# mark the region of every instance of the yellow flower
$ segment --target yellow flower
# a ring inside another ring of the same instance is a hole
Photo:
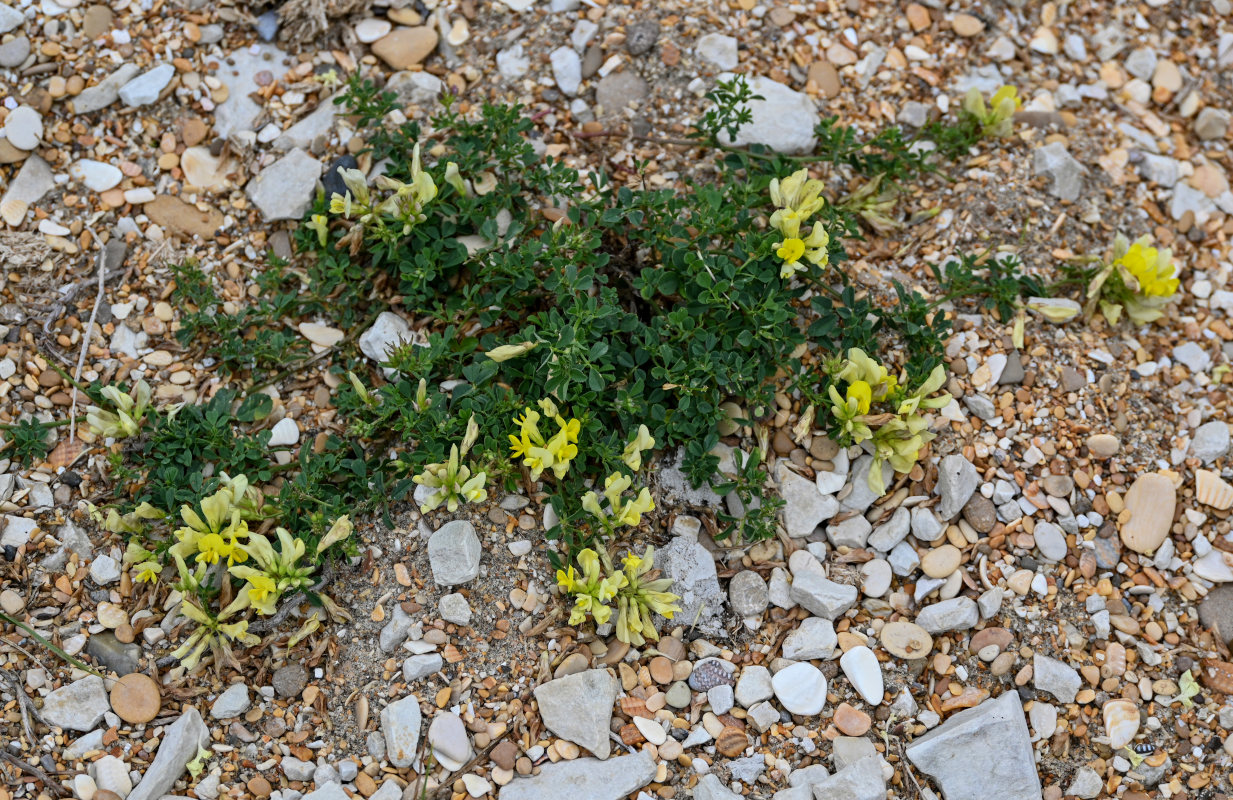
[[[278,594],[276,583],[273,578],[260,573],[250,575],[246,590],[249,600],[253,608],[263,615],[272,615],[276,609]]]
[[[158,580],[161,572],[161,565],[155,561],[146,561],[137,565],[137,574],[134,579],[137,582],[144,582],[153,583]]]
[[[799,227],[824,205],[825,201],[820,195],[823,185],[822,181],[808,178],[808,169],[802,168],[783,180],[775,179],[771,181],[769,189],[772,201],[778,210],[771,215],[771,225],[781,232],[786,238],[799,238]]]
[[[623,451],[622,460],[631,470],[638,471],[642,464],[642,452],[651,449],[655,446],[655,441],[645,424],[640,424],[633,440],[626,445]]]
[[[222,558],[228,558],[231,554],[232,548],[222,536],[216,533],[210,533],[198,539],[198,554],[195,560],[199,563],[215,564]]]
[[[851,400],[856,399],[858,412],[865,415],[869,413],[872,400],[872,390],[868,382],[859,379],[850,384],[846,392],[846,399]]]
[[[540,342],[524,342],[519,344],[503,345],[487,351],[485,355],[491,360],[497,362],[502,362],[523,355],[537,347]]]
[[[654,509],[654,504],[650,496],[648,488],[643,487],[637,498],[627,503],[621,510],[618,516],[618,522],[635,528],[640,524],[642,514]]]
[[[788,264],[794,264],[805,254],[805,246],[803,241],[798,238],[792,238],[784,241],[779,245],[776,251],[776,255]]]
[[[558,586],[565,592],[573,591],[578,584],[578,577],[574,567],[571,565],[565,570],[557,570],[556,574]]]
[[[1167,249],[1161,251],[1156,248],[1146,246],[1144,240],[1138,240],[1128,248],[1128,252],[1114,263],[1124,268],[1137,280],[1139,293],[1148,297],[1170,297],[1176,293],[1179,283],[1174,266],[1170,263],[1171,251]]]

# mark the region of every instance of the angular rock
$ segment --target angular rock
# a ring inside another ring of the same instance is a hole
[[[702,60],[721,70],[734,70],[739,62],[738,42],[734,37],[718,33],[710,33],[699,37],[695,47],[695,53]]]
[[[1063,143],[1054,142],[1033,151],[1033,167],[1035,176],[1047,176],[1050,180],[1048,192],[1057,198],[1073,202],[1078,199],[1082,189],[1084,176],[1087,171],[1080,163],[1071,156]]]
[[[119,89],[133,79],[140,71],[140,66],[131,62],[122,65],[114,72],[95,85],[85,89],[76,97],[71,100],[73,109],[76,114],[86,114],[103,109],[112,104],[119,98]]]
[[[402,665],[402,671],[404,680],[410,683],[440,672],[444,664],[442,656],[436,652],[409,656]]]
[[[782,513],[783,524],[789,535],[794,538],[802,538],[810,535],[820,523],[836,515],[839,509],[839,503],[832,497],[821,493],[814,482],[795,473],[781,461],[776,464],[775,476],[780,495],[784,502]]]
[[[869,486],[869,474],[873,465],[873,458],[868,455],[862,455],[852,464],[849,482],[852,487],[851,491],[841,502],[841,509],[847,511],[856,511],[863,514],[881,495]],[[884,462],[882,466],[882,483],[884,487],[891,478],[893,471],[889,464]]]
[[[682,610],[673,617],[678,620],[688,620],[706,635],[719,635],[723,629],[722,614],[724,595],[719,583],[714,559],[710,552],[694,538],[676,536],[668,545],[655,553],[655,562],[665,576],[673,579],[672,592],[680,596],[678,604]]]
[[[1224,456],[1230,450],[1230,431],[1227,423],[1221,420],[1216,420],[1202,425],[1196,429],[1191,444],[1191,453],[1205,464],[1209,464]]]
[[[1033,677],[1036,690],[1051,694],[1063,703],[1073,703],[1082,684],[1082,680],[1077,670],[1060,661],[1036,652],[1033,661]]]
[[[740,677],[735,688],[735,701],[747,710],[759,702],[767,700],[772,697],[774,692],[770,672],[765,666],[750,665],[742,669]]]
[[[313,192],[321,175],[321,163],[303,150],[295,147],[283,157],[263,169],[246,187],[246,193],[262,213],[267,221],[300,220],[311,205]]]
[[[211,715],[216,719],[228,719],[238,717],[250,708],[249,689],[242,681],[231,685],[215,700],[211,707]]]
[[[915,623],[931,634],[955,631],[967,630],[975,626],[980,621],[980,613],[976,601],[966,597],[958,597],[935,603],[920,610]]]
[[[125,83],[118,91],[119,97],[129,109],[150,104],[156,101],[163,90],[175,75],[175,67],[169,64],[161,64],[155,67]]]
[[[103,715],[111,709],[103,680],[96,676],[90,675],[53,691],[45,697],[41,715],[48,725],[69,730],[90,731],[102,720]]]
[[[544,764],[539,775],[528,778],[516,778],[500,790],[500,800],[619,800],[635,792],[653,780],[656,772],[656,764],[649,754],[644,751],[606,761],[588,758]]]
[[[540,716],[547,728],[557,735],[587,749],[600,759],[607,759],[611,748],[611,741],[608,735],[613,706],[620,688],[619,682],[605,670],[593,669],[552,680],[535,688],[534,694],[539,705]]]
[[[693,800],[742,800],[741,796],[723,785],[717,776],[711,773],[702,776],[693,790]]]
[[[854,549],[864,548],[871,534],[872,526],[864,516],[858,514],[848,518],[837,524],[827,525],[826,532],[828,539],[834,547],[848,547]]]
[[[195,758],[199,749],[208,746],[210,741],[209,731],[197,709],[190,707],[167,729],[153,761],[147,769],[140,782],[129,795],[128,800],[157,800],[167,794],[176,782],[184,773],[188,762]]]
[[[570,98],[577,95],[582,79],[582,69],[581,60],[578,54],[572,47],[563,46],[557,48],[550,53],[550,62],[554,79],[559,90]]]
[[[385,739],[387,756],[391,764],[400,768],[411,766],[417,756],[422,718],[418,698],[414,695],[409,695],[399,700],[389,704],[382,710],[380,717],[380,726]]]
[[[782,646],[783,658],[800,661],[818,659],[832,659],[838,642],[837,635],[830,620],[819,617],[809,617],[801,622],[798,628],[788,635]]]
[[[384,311],[379,315],[370,328],[359,337],[358,342],[361,351],[370,359],[380,364],[387,361],[389,351],[403,343],[415,340],[410,326],[401,316],[389,311]]]
[[[746,619],[759,617],[769,604],[769,591],[766,583],[757,573],[750,570],[744,570],[735,575],[729,582],[728,596],[732,610],[739,617]]]
[[[95,662],[120,675],[126,675],[137,671],[141,655],[141,648],[137,644],[120,642],[111,631],[106,631],[90,637],[86,647],[86,652]]]
[[[789,594],[793,600],[817,616],[827,619],[833,620],[854,606],[858,597],[858,590],[853,586],[835,583],[826,578],[811,572],[803,572],[794,578]]]
[[[315,109],[281,134],[273,143],[274,150],[285,151],[295,148],[309,148],[316,139],[328,135],[341,108],[333,103],[333,97],[326,97],[320,101]]]
[[[907,745],[906,755],[917,768],[931,776],[941,789],[945,800],[976,800],[990,797],[990,787],[996,787],[997,800],[1041,800],[1041,789],[1028,729],[1017,692],[1008,691],[975,707],[958,712],[941,725]]]
[[[429,538],[428,545],[429,560],[434,580],[440,586],[451,586],[469,582],[478,576],[481,556],[481,546],[472,524],[464,520],[454,520],[444,525]]]
[[[865,757],[841,769],[834,774],[813,785],[813,797],[817,800],[884,800],[886,793],[885,781],[878,757]]]
[[[812,131],[821,119],[812,100],[806,95],[783,84],[762,76],[748,77],[747,82],[754,95],[761,95],[764,99],[750,101],[747,106],[752,115],[751,121],[740,128],[735,139],[728,137],[726,132],[719,133],[722,144],[740,146],[758,143],[783,154],[797,154],[811,151],[817,143]],[[720,80],[730,80],[735,77],[728,72],[719,76]]]
[[[979,476],[975,467],[962,455],[955,454],[944,457],[939,465],[937,490],[942,499],[936,508],[938,518],[947,523],[961,512],[975,491],[979,482]]]
[[[37,155],[32,154],[24,162],[22,166],[10,183],[8,189],[0,200],[0,214],[8,225],[15,227],[21,224],[29,207],[43,198],[54,186],[54,175],[47,162]]]
[[[889,520],[873,530],[867,541],[867,546],[882,552],[889,552],[905,538],[910,530],[910,510],[902,506],[897,508]]]
[[[643,78],[630,68],[619,72],[614,72],[602,78],[596,87],[596,104],[603,115],[614,115],[619,114],[632,105],[645,99],[649,92],[649,86]]]
[[[465,626],[469,625],[472,617],[472,610],[464,595],[460,593],[454,593],[443,596],[439,602],[439,611],[443,620],[456,625]]]
[[[410,104],[421,106],[427,106],[435,102],[445,88],[444,82],[439,78],[429,73],[420,71],[403,71],[391,75],[386,85],[386,90],[395,92],[399,101],[405,105]]]

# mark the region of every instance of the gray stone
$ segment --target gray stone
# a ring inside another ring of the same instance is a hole
[[[1227,584],[1221,584],[1212,589],[1199,605],[1199,615],[1200,623],[1206,628],[1218,633],[1222,640],[1227,643],[1233,640],[1233,585]],[[1233,726],[1221,726],[1227,729]]]
[[[280,762],[280,766],[284,774],[289,780],[306,782],[312,780],[316,765],[312,762],[303,761],[291,756],[285,756]]]
[[[886,794],[885,781],[878,757],[865,757],[841,769],[833,775],[813,785],[814,799],[819,800],[884,800]]]
[[[1227,423],[1222,420],[1216,420],[1202,425],[1196,429],[1191,444],[1191,453],[1205,464],[1209,464],[1224,456],[1230,449],[1230,431]]]
[[[114,103],[119,97],[120,88],[125,85],[139,73],[140,69],[137,65],[131,62],[127,62],[97,84],[85,89],[71,101],[73,109],[76,114],[88,114],[102,109]]]
[[[976,489],[979,482],[979,475],[973,464],[960,454],[953,454],[942,459],[939,465],[939,473],[937,489],[941,499],[936,508],[937,515],[944,523],[953,520],[962,510]]]
[[[338,775],[343,783],[348,783],[355,780],[358,775],[358,766],[354,760],[346,759],[337,764]]]
[[[1085,800],[1091,800],[1099,796],[1105,784],[1099,773],[1089,767],[1085,766],[1076,771],[1070,785],[1065,791],[1065,795],[1072,795]]]
[[[74,761],[82,759],[86,754],[95,751],[103,750],[103,738],[106,732],[102,730],[95,730],[71,742],[63,751],[63,758],[67,761]]]
[[[836,647],[838,643],[837,636],[831,621],[820,617],[809,617],[802,621],[797,629],[787,636],[783,643],[782,652],[785,659],[797,660],[830,659],[834,657]]]
[[[118,95],[127,107],[132,108],[139,107],[150,104],[156,101],[163,90],[171,80],[175,73],[175,68],[169,64],[160,64],[126,83],[119,90]]]
[[[223,59],[215,76],[228,90],[228,98],[215,108],[213,130],[216,136],[226,138],[236,133],[251,130],[263,108],[249,96],[258,90],[257,75],[266,71],[277,80],[292,65],[287,55],[273,45],[261,44],[254,47],[245,47],[235,50]]]
[[[439,610],[443,620],[456,625],[465,626],[469,625],[472,617],[472,610],[464,595],[457,593],[452,593],[442,597],[439,602]]]
[[[22,65],[31,52],[30,40],[25,36],[19,36],[8,42],[0,44],[0,67],[13,69]]]
[[[644,751],[606,761],[587,758],[543,764],[539,775],[528,778],[516,778],[500,790],[500,800],[614,800],[621,800],[652,781],[656,772],[656,764],[649,754]]]
[[[437,653],[413,655],[406,659],[402,666],[403,677],[405,681],[410,682],[420,680],[441,671],[444,665],[443,657]]]
[[[742,796],[725,787],[714,773],[709,773],[702,776],[693,790],[693,800],[742,800]]]
[[[1034,686],[1036,690],[1049,693],[1063,703],[1073,703],[1083,680],[1077,671],[1063,662],[1035,652],[1033,662]]]
[[[975,394],[971,395],[966,395],[963,399],[965,405],[972,414],[985,421],[991,421],[1000,416],[993,401],[982,395]]]
[[[867,546],[882,552],[889,552],[905,538],[909,532],[911,518],[909,509],[899,506],[887,522],[880,525],[873,530],[867,541]]]
[[[276,150],[285,151],[295,148],[309,148],[317,139],[328,135],[341,108],[333,103],[333,97],[327,97],[319,102],[318,106],[275,139],[273,146]],[[427,73],[416,73],[427,75]]]
[[[307,682],[308,676],[307,671],[300,663],[291,663],[276,670],[271,679],[271,683],[278,696],[286,698],[297,697],[301,694]]]
[[[112,632],[106,631],[90,637],[86,647],[86,653],[97,663],[119,675],[125,675],[137,671],[141,656],[141,647],[134,643],[121,643]]]
[[[341,784],[341,777],[337,769],[333,766],[329,764],[318,764],[313,773],[313,781],[316,786],[323,788],[330,784],[336,785]]]
[[[994,587],[981,594],[977,600],[977,603],[982,619],[991,619],[999,613],[1004,598],[1002,589],[998,587]]]
[[[1017,692],[1009,691],[994,699],[988,700],[975,707],[958,712],[941,725],[907,745],[906,755],[916,767],[933,778],[947,800],[968,800],[990,797],[990,787],[995,787],[998,800],[1041,800],[1041,789],[1028,729]]]
[[[1217,109],[1209,106],[1201,110],[1194,121],[1194,131],[1199,140],[1208,141],[1223,139],[1228,131],[1231,117],[1230,112],[1221,109]]]
[[[1191,341],[1175,347],[1172,352],[1173,360],[1184,365],[1193,373],[1205,372],[1211,367],[1212,361],[1211,357],[1205,349],[1195,342]]]
[[[6,4],[0,4],[0,34],[9,32],[24,24],[25,20],[24,14],[18,9]]]
[[[769,699],[773,696],[773,687],[769,670],[764,666],[751,665],[743,668],[735,688],[735,701],[748,710],[756,704]]]
[[[385,739],[387,757],[392,765],[401,768],[411,766],[417,755],[422,718],[418,698],[414,695],[409,695],[399,700],[389,704],[382,710],[380,717],[380,726]]]
[[[1124,65],[1126,71],[1135,77],[1147,82],[1151,81],[1158,62],[1158,57],[1152,49],[1147,47],[1143,47],[1133,51],[1125,58]]]
[[[53,691],[45,699],[40,714],[48,725],[68,730],[89,731],[97,725],[110,708],[106,689],[103,680],[97,676],[90,675]]]
[[[606,670],[593,669],[552,680],[535,688],[534,694],[539,705],[540,716],[547,728],[557,735],[587,749],[600,759],[607,759],[611,748],[611,741],[608,735],[613,705],[621,685]]]
[[[803,768],[793,770],[788,777],[788,784],[792,787],[811,787],[830,777],[830,773],[823,764],[814,764]],[[870,751],[874,752],[872,744],[870,744]],[[812,798],[812,792],[809,797]]]
[[[745,570],[736,574],[730,581],[728,590],[729,602],[734,613],[741,618],[755,618],[760,616],[766,608],[769,602],[769,591],[766,583],[761,576],[751,570]]]
[[[427,733],[428,742],[438,756],[458,764],[465,763],[471,756],[472,750],[466,727],[461,718],[456,714],[449,712],[441,712],[434,716]]]
[[[672,579],[672,592],[680,596],[678,603],[681,609],[673,619],[688,621],[706,635],[715,636],[723,632],[722,615],[724,595],[719,583],[714,559],[708,550],[694,538],[676,536],[669,544],[655,553],[655,563],[663,572],[664,576]]]
[[[25,160],[16,176],[12,178],[8,188],[0,202],[0,209],[4,209],[13,201],[20,201],[32,207],[54,188],[54,175],[47,162],[37,155],[31,154]],[[3,219],[12,226],[19,225],[26,214],[23,208],[20,217],[15,214],[11,217],[6,210]]]
[[[767,766],[765,757],[760,754],[755,754],[750,756],[735,759],[728,762],[729,773],[735,779],[746,784],[753,785],[766,770]]]
[[[910,575],[916,570],[920,563],[920,559],[915,550],[908,542],[904,541],[898,544],[892,549],[887,558],[894,574],[903,577]]]
[[[785,529],[790,537],[801,538],[809,536],[820,523],[836,515],[839,509],[839,503],[832,497],[821,493],[818,489],[816,483],[797,474],[788,468],[784,461],[779,461],[775,468],[775,478],[780,495],[783,500],[782,519]]]
[[[872,531],[872,524],[863,516],[858,514],[848,518],[837,524],[827,525],[826,532],[828,539],[834,547],[848,547],[854,549],[864,548]]]
[[[250,708],[250,703],[248,687],[241,682],[232,684],[222,693],[218,697],[211,706],[211,716],[217,719],[228,719],[238,717]]]
[[[179,778],[183,775],[188,762],[197,756],[198,750],[208,746],[210,741],[209,730],[196,708],[189,707],[168,729],[159,746],[154,759],[138,784],[128,796],[127,800],[157,800],[167,794]]]
[[[91,563],[89,572],[92,579],[100,586],[104,586],[119,580],[121,573],[120,566],[115,559],[108,555],[98,555]]]
[[[967,630],[975,626],[981,620],[977,602],[967,597],[957,597],[932,604],[920,610],[914,622],[931,634]]]
[[[409,325],[401,316],[389,311],[382,311],[369,329],[359,336],[358,343],[362,353],[378,364],[386,362],[390,350],[406,342],[414,341],[415,337]]]
[[[753,76],[746,80],[753,94],[763,96],[763,100],[752,100],[747,105],[753,119],[740,128],[735,139],[728,137],[726,132],[720,132],[720,142],[726,145],[744,146],[751,144],[760,144],[783,154],[797,154],[811,151],[817,143],[812,131],[821,119],[812,100],[804,94],[763,76]],[[729,73],[720,75],[720,80],[732,80],[735,76]]]
[[[322,164],[302,149],[294,148],[281,158],[263,169],[246,187],[246,193],[268,221],[300,219],[311,206],[313,193],[322,174]]]
[[[260,39],[264,42],[271,42],[276,38],[279,28],[279,16],[276,9],[271,9],[262,14],[257,18],[255,26],[256,31]]]
[[[1055,142],[1033,150],[1033,169],[1036,176],[1047,176],[1050,180],[1049,193],[1062,200],[1073,201],[1078,200],[1083,184],[1083,178],[1087,170],[1069,154],[1064,143]]]
[[[322,783],[318,781],[318,788],[302,797],[301,800],[349,800],[349,797],[337,781]],[[284,791],[284,800],[286,800],[286,791]]]
[[[780,713],[769,700],[754,705],[748,709],[748,719],[752,720],[758,731],[763,733],[773,725],[780,721]]]
[[[523,44],[520,42],[496,53],[496,62],[499,74],[507,80],[515,80],[525,75],[530,68],[530,61],[525,52]]]
[[[445,88],[444,83],[441,79],[429,73],[421,71],[402,71],[396,73],[389,78],[386,85],[386,90],[395,92],[400,103],[407,105],[428,106],[434,104]]]
[[[738,42],[734,37],[718,33],[710,33],[699,37],[695,46],[695,53],[699,58],[718,69],[727,71],[735,69],[739,62]]]
[[[568,46],[561,46],[552,51],[549,58],[554,79],[559,90],[564,94],[570,97],[576,96],[579,90],[582,79],[581,59],[576,51]]]
[[[444,525],[429,538],[428,545],[429,560],[434,580],[440,586],[452,586],[469,582],[478,576],[481,557],[481,546],[472,524],[464,520],[454,520]]]
[[[911,510],[911,525],[912,533],[919,542],[930,542],[938,538],[943,531],[943,526],[929,508],[917,506]]]
[[[1033,533],[1036,544],[1042,557],[1051,562],[1060,562],[1065,559],[1068,549],[1066,538],[1062,530],[1050,522],[1038,522]]]
[[[647,82],[629,67],[623,71],[611,73],[601,79],[596,87],[596,104],[603,115],[614,115],[619,114],[632,105],[639,103],[647,97],[649,90]]]
[[[1180,178],[1179,164],[1175,159],[1158,154],[1144,153],[1142,158],[1138,165],[1138,171],[1145,180],[1152,182],[1163,188],[1173,188]]]
[[[907,101],[903,106],[897,116],[897,121],[905,125],[915,128],[919,128],[926,124],[930,113],[932,109],[931,105],[914,101]]]
[[[863,759],[877,757],[878,753],[872,741],[863,737],[840,736],[832,742],[833,764],[835,771],[841,771]],[[913,716],[914,712],[900,716]],[[910,694],[906,695],[910,698]]]
[[[728,713],[733,707],[735,703],[735,696],[733,687],[728,684],[719,684],[707,690],[707,697],[713,713],[717,715],[722,715]]]
[[[852,464],[849,483],[853,487],[850,492],[841,502],[841,510],[858,512],[863,513],[882,495],[869,486],[868,478],[873,464],[872,456],[862,455]],[[882,466],[882,482],[883,486],[887,485],[893,475],[893,471],[890,465],[884,462]]]
[[[793,578],[790,595],[793,600],[817,616],[833,620],[854,606],[858,597],[858,590],[853,586],[835,583],[826,578],[811,572],[803,572]]]
[[[1216,211],[1217,207],[1214,201],[1201,191],[1192,187],[1188,183],[1182,182],[1174,187],[1173,196],[1170,202],[1170,215],[1177,222],[1189,212],[1193,212],[1195,224],[1204,224]]]

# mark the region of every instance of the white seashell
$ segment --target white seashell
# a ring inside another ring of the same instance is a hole
[[[1199,502],[1218,510],[1227,510],[1233,506],[1233,486],[1219,477],[1217,473],[1207,470],[1196,470],[1196,498]]]
[[[1192,563],[1194,573],[1200,577],[1210,581],[1218,583],[1233,582],[1233,555],[1219,550],[1212,550]]]
[[[1110,745],[1115,751],[1127,746],[1138,732],[1140,725],[1140,715],[1139,710],[1133,702],[1123,699],[1116,699],[1106,702],[1102,711],[1105,727],[1110,739]]]
[[[25,217],[26,213],[29,208],[29,204],[21,199],[11,198],[0,204],[0,216],[10,227],[15,227],[21,224]]]

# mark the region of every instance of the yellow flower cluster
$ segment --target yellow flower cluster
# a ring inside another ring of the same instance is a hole
[[[622,525],[636,527],[640,524],[642,515],[654,509],[654,503],[647,488],[643,487],[635,498],[626,500],[621,496],[632,485],[632,478],[619,472],[614,472],[605,479],[603,497],[608,501],[608,512],[602,507],[599,495],[594,491],[588,491],[581,500],[582,508],[598,519],[610,533],[616,527]]]
[[[376,187],[386,193],[383,200],[373,196],[363,172],[357,169],[340,169],[339,173],[347,189],[345,194],[332,194],[329,212],[356,222],[339,241],[339,247],[348,246],[353,255],[358,252],[366,230],[370,229],[386,236],[406,236],[416,224],[427,218],[423,208],[438,195],[438,188],[431,175],[422,169],[420,157],[420,145],[416,144],[413,152],[410,183],[382,175],[375,180]],[[320,215],[315,215],[308,227],[317,232],[319,240],[324,245],[328,231],[327,220]]]
[[[908,473],[919,457],[920,451],[934,436],[920,410],[941,408],[951,401],[950,395],[944,392],[933,397],[945,381],[945,369],[939,364],[916,390],[910,391],[881,364],[858,348],[851,348],[846,358],[833,365],[828,389],[833,417],[838,426],[838,439],[843,445],[860,444],[872,453],[874,462],[869,472],[869,486],[880,495],[886,490],[882,480],[882,463],[888,463],[898,473]],[[882,406],[875,414],[875,403]],[[841,383],[845,387],[842,394],[839,389]]]
[[[771,215],[770,224],[784,237],[775,244],[775,252],[782,262],[780,275],[783,280],[807,268],[802,261],[821,267],[827,266],[829,260],[828,250],[829,236],[821,224],[815,221],[806,234],[802,230],[802,226],[809,222],[811,217],[824,206],[825,200],[820,195],[823,185],[821,181],[808,178],[808,169],[802,168],[783,180],[773,179],[770,185],[771,199],[777,210]]]
[[[623,570],[615,569],[607,552],[584,549],[577,558],[582,570],[581,577],[572,566],[557,572],[558,585],[564,593],[574,596],[575,600],[569,621],[569,625],[579,625],[589,614],[599,625],[608,622],[613,614],[608,602],[616,599],[618,612],[616,633],[619,640],[638,647],[659,637],[651,615],[657,613],[671,620],[680,609],[676,602],[680,597],[667,591],[672,585],[671,578],[654,578],[651,574],[654,562],[654,548],[648,546],[641,557],[629,552],[623,561]]]
[[[558,429],[554,435],[546,439],[537,426],[542,414],[529,407],[525,408],[523,415],[513,419],[519,430],[517,435],[509,434],[512,456],[523,459],[523,463],[531,472],[531,480],[538,480],[544,470],[551,469],[559,480],[567,474],[570,463],[578,454],[577,442],[580,431],[580,421],[576,419],[565,420],[551,400],[546,399],[539,402],[546,415],[557,423]]]
[[[108,386],[102,389],[101,393],[111,404],[115,410],[111,411],[92,406],[88,409],[87,423],[92,433],[115,439],[123,439],[137,434],[149,407],[152,394],[151,389],[145,380],[138,380],[129,393],[124,393],[114,386]]]
[[[1149,236],[1141,237],[1132,243],[1123,235],[1117,234],[1110,257],[1104,267],[1099,270],[1088,286],[1086,312],[1090,317],[1098,307],[1109,322],[1116,324],[1123,312],[1136,324],[1146,324],[1161,317],[1167,304],[1176,293],[1180,284],[1177,267],[1171,261],[1171,250],[1151,247]]]
[[[1010,136],[1013,131],[1013,115],[1023,105],[1015,87],[1003,84],[994,94],[987,106],[979,89],[973,87],[965,96],[962,107],[964,111],[971,115],[982,125],[982,136],[994,136],[1004,138]]]

